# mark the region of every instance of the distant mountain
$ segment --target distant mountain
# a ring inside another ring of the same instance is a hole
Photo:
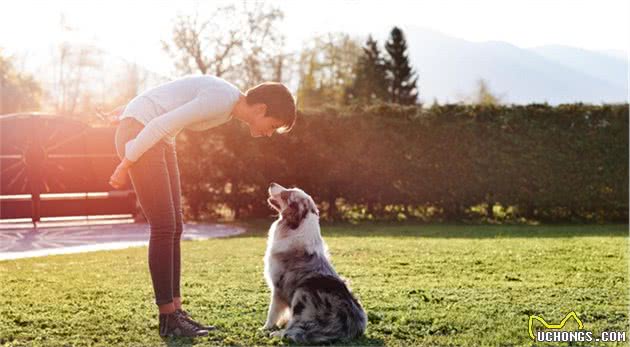
[[[597,78],[611,82],[621,89],[629,83],[627,79],[628,67],[626,60],[615,56],[614,50],[607,54],[573,47],[556,45],[551,45],[532,48],[531,50],[548,59],[585,73]]]
[[[602,54],[626,61],[628,58],[628,53],[627,51],[619,50],[600,50],[596,52],[598,52]]]
[[[458,102],[470,96],[474,92],[477,80],[484,79],[488,82],[491,91],[500,96],[504,102],[522,104],[536,102],[546,102],[553,104],[578,102],[593,103],[602,103],[625,102],[628,95],[627,72],[627,62],[612,55],[565,46],[548,46],[525,49],[503,42],[494,41],[477,43],[451,37],[431,30],[415,27],[407,27],[403,29],[407,37],[411,60],[419,74],[420,97],[423,103],[430,103],[434,98],[441,102]]]

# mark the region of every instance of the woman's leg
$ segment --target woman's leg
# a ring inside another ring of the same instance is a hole
[[[129,173],[133,186],[143,211],[150,225],[151,231],[149,243],[148,261],[155,295],[155,302],[160,308],[160,313],[172,313],[175,309],[173,303],[173,254],[174,236],[176,232],[176,221],[168,169],[165,156],[166,150],[166,143],[159,142],[143,154],[130,168]],[[124,156],[124,145],[128,140],[133,139],[142,128],[141,123],[137,126],[130,126],[128,124],[117,131],[116,138],[116,145],[119,156]]]
[[[177,156],[175,144],[166,146],[165,156],[169,174],[171,191],[175,217],[175,232],[173,240],[173,272],[172,276],[173,280],[173,300],[175,308],[177,309],[181,308],[181,300],[182,300],[180,288],[181,268],[181,250],[180,246],[181,242],[181,238],[183,231],[183,215],[181,201],[181,187]]]

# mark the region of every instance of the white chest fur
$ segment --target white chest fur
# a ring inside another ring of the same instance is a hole
[[[265,278],[270,288],[273,288],[273,284],[281,275],[284,270],[280,264],[273,255],[279,253],[293,252],[316,253],[327,259],[329,258],[327,246],[321,236],[318,216],[314,214],[309,214],[303,221],[298,228],[286,231],[279,228],[286,228],[280,224],[281,219],[276,220],[270,227],[268,236],[266,253],[264,257],[265,273]]]

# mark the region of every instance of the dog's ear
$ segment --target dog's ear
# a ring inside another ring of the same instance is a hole
[[[319,218],[319,211],[316,204],[312,201],[309,199],[308,207],[309,211],[310,212],[318,216]]]
[[[306,216],[308,212],[304,205],[298,202],[293,201],[289,203],[289,205],[283,210],[281,214],[283,219],[285,220],[287,225],[292,229],[298,228],[302,221]]]

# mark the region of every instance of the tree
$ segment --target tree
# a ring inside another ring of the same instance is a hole
[[[24,111],[30,111],[37,110],[40,105],[40,99],[42,92],[40,85],[35,81],[31,75],[20,72],[15,69],[12,58],[3,56],[0,49],[0,114],[10,113]]]
[[[51,73],[51,78],[47,78],[46,89],[47,108],[51,108],[56,114],[73,117],[89,115],[93,112],[92,105],[98,94],[97,85],[94,81],[101,80],[103,73],[102,67],[104,51],[88,43],[77,40],[78,29],[70,25],[62,13],[59,22],[62,39],[53,44],[48,69]]]
[[[501,97],[495,95],[491,92],[487,81],[483,79],[479,79],[477,82],[477,88],[472,98],[472,103],[482,105],[499,105],[501,102]]]
[[[299,108],[315,106],[321,103],[323,99],[322,96],[321,82],[318,86],[315,75],[318,68],[314,57],[310,57],[308,62],[302,62],[300,65],[301,71],[300,73],[301,77],[296,100]],[[308,65],[305,67],[302,65]]]
[[[365,102],[377,100],[388,100],[388,94],[387,65],[381,54],[377,41],[373,40],[371,34],[367,40],[362,54],[358,59],[355,68],[355,76],[352,85],[347,91],[347,101],[354,100]]]
[[[60,42],[53,57],[54,70],[53,87],[50,91],[54,100],[54,108],[56,113],[71,116],[86,110],[81,105],[89,104],[94,95],[92,79],[95,75],[100,66],[102,52],[95,47],[83,44],[76,44],[68,42]]]
[[[243,2],[216,9],[207,17],[201,17],[198,11],[193,15],[181,15],[176,18],[171,40],[162,42],[164,50],[174,59],[176,68],[179,73],[191,73],[195,71],[205,74],[211,74],[227,79],[242,89],[269,80],[285,82],[290,78],[291,55],[284,50],[284,36],[276,26],[283,17],[283,13],[278,9],[263,2]],[[236,218],[245,202],[243,197],[252,186],[246,178],[257,173],[251,171],[249,165],[250,157],[241,156],[225,150],[234,140],[236,149],[256,144],[250,141],[242,141],[245,134],[238,123],[230,123],[218,131],[230,132],[221,142],[214,142],[204,148],[207,136],[201,133],[185,132],[184,145],[189,156],[182,158],[182,186],[192,216],[198,216],[200,212],[199,205],[217,195],[214,187],[210,187],[204,183],[203,175],[219,160],[223,160],[230,165],[225,169],[230,173],[213,182],[222,188],[229,187],[223,202],[234,211]],[[245,151],[248,155],[255,156],[257,152]]]
[[[243,21],[241,25],[245,30],[243,34],[242,57],[241,69],[246,77],[244,81],[245,85],[252,86],[268,80],[272,80],[281,82],[282,72],[288,56],[284,51],[285,38],[277,27],[277,23],[284,18],[283,12],[277,8],[271,6],[267,6],[264,2],[243,2]]]
[[[299,66],[300,85],[298,91],[298,100],[299,106],[316,106],[324,103],[341,104],[345,102],[346,91],[353,82],[354,66],[361,51],[360,44],[346,33],[329,33],[314,38],[308,41],[308,45],[304,47],[300,55]]]
[[[282,71],[288,62],[286,53],[283,52],[284,36],[277,27],[277,23],[284,17],[281,10],[261,2],[244,2],[240,5],[231,5],[218,8],[206,19],[201,19],[198,11],[193,15],[179,15],[175,21],[170,42],[162,41],[163,49],[174,59],[176,70],[180,73],[190,73],[197,71],[203,74],[212,74],[220,77],[229,78],[231,82],[244,87],[254,85],[266,80],[276,80],[285,76]]]
[[[391,31],[389,40],[385,43],[385,48],[389,55],[387,64],[390,81],[390,101],[401,104],[415,104],[418,96],[417,82],[418,78],[410,65],[407,50],[407,44],[403,31],[395,26]]]

